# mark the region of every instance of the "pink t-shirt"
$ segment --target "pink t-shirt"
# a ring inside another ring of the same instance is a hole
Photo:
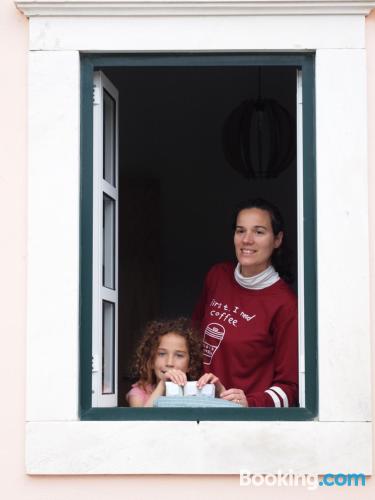
[[[156,387],[149,384],[148,384],[144,390],[143,387],[139,386],[138,383],[136,383],[132,385],[132,389],[127,393],[126,398],[126,399],[129,404],[129,397],[134,396],[138,397],[136,398],[141,398],[143,406],[145,404],[148,399],[155,388]]]

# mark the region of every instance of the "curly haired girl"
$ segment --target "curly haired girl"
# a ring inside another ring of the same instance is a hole
[[[165,394],[165,381],[169,380],[180,385],[186,385],[187,377],[196,381],[202,372],[202,349],[200,340],[190,321],[184,318],[174,320],[158,321],[153,321],[146,326],[145,333],[136,352],[134,367],[139,379],[127,394],[126,399],[131,407],[152,407],[155,400]]]

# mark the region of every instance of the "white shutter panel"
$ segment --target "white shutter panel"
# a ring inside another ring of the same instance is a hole
[[[305,407],[305,364],[304,319],[304,236],[303,225],[304,221],[303,212],[303,104],[302,81],[302,71],[297,69],[297,101],[296,105],[297,137],[297,217],[298,247],[298,309],[299,323],[298,333],[299,337],[298,341],[299,349],[299,403],[301,407]]]
[[[118,91],[103,73],[99,71],[94,73],[93,110],[93,309],[92,370],[92,407],[112,407],[117,406],[118,322]]]

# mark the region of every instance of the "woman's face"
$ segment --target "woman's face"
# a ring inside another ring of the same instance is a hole
[[[241,268],[241,274],[246,277],[257,275],[266,269],[270,264],[273,251],[281,245],[283,236],[282,232],[275,236],[273,233],[270,215],[268,211],[256,208],[251,208],[240,211],[237,217],[234,239],[234,243],[236,255]]]

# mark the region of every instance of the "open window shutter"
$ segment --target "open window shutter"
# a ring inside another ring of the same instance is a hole
[[[92,361],[92,407],[110,407],[117,406],[117,391],[118,383],[117,379],[118,321],[118,91],[103,73],[99,71],[94,73],[93,114],[93,324]]]
[[[304,237],[303,224],[304,226],[303,189],[303,103],[302,70],[297,69],[297,91],[296,95],[297,99],[296,107],[297,135],[297,215],[298,225],[297,229],[298,235],[298,290],[299,338],[299,402],[301,407],[305,407],[305,353],[304,330]]]

